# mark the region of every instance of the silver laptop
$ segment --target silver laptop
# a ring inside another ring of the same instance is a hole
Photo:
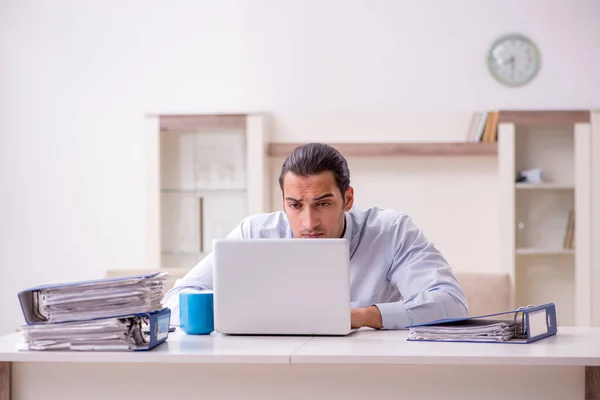
[[[214,268],[214,322],[216,331],[224,334],[269,335],[345,335],[351,332],[349,245],[346,239],[299,239],[218,239],[213,242]]]

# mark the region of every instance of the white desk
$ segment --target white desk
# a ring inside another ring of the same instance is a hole
[[[600,328],[560,328],[557,336],[527,345],[406,342],[406,332],[364,330],[347,337],[232,337],[215,334],[208,336],[188,336],[179,332],[170,335],[168,341],[150,352],[126,353],[52,352],[20,352],[14,349],[20,333],[0,337],[0,400],[9,397],[2,375],[3,367],[5,380],[9,378],[8,367],[12,364],[12,399],[58,398],[63,399],[180,399],[187,398],[234,399],[387,399],[545,399],[600,399]]]

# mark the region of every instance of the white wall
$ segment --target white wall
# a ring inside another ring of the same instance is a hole
[[[599,106],[597,65],[600,61],[600,3],[593,0],[563,1],[380,1],[231,0],[186,2],[142,1],[65,1],[6,0],[0,3],[0,185],[3,195],[0,201],[0,333],[11,331],[22,319],[16,298],[17,290],[39,283],[97,277],[109,268],[144,268],[146,261],[146,188],[143,114],[147,112],[188,112],[268,110],[276,114],[279,138],[295,141],[305,134],[328,140],[344,139],[348,119],[370,131],[373,113],[390,122],[403,112],[428,110],[465,112],[488,108],[586,108]],[[495,166],[487,160],[439,160],[433,162],[396,160],[392,167],[407,172],[399,180],[394,202],[376,194],[388,186],[381,183],[372,191],[366,187],[381,169],[352,160],[356,186],[362,187],[359,203],[395,204],[410,210],[451,258],[473,265],[476,259],[453,252],[455,241],[447,236],[452,230],[432,218],[473,218],[469,226],[486,232],[457,231],[455,237],[470,240],[494,233],[492,210],[498,207],[492,194],[481,194],[474,200],[473,191],[493,187]],[[544,59],[540,76],[528,87],[512,91],[498,86],[485,72],[485,49],[496,36],[509,31],[521,31],[539,43]],[[462,137],[463,130],[381,132],[382,126],[375,134],[413,140]],[[458,190],[435,172],[439,170],[462,179]],[[304,131],[300,114],[312,118],[314,130]],[[457,206],[475,203],[472,215]],[[337,131],[318,123],[331,120]],[[423,204],[433,212],[434,217],[425,216]],[[491,242],[481,244],[495,256]]]

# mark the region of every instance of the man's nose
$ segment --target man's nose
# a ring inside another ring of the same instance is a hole
[[[304,228],[308,230],[312,230],[319,225],[319,221],[316,215],[316,213],[309,209],[306,209],[303,218],[303,224]]]

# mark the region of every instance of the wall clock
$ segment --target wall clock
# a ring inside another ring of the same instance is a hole
[[[492,76],[499,82],[507,86],[514,87],[523,86],[532,80],[537,74],[540,68],[540,54],[536,45],[528,38],[519,34],[508,34],[497,39],[490,48],[487,57],[487,62],[488,68]]]

